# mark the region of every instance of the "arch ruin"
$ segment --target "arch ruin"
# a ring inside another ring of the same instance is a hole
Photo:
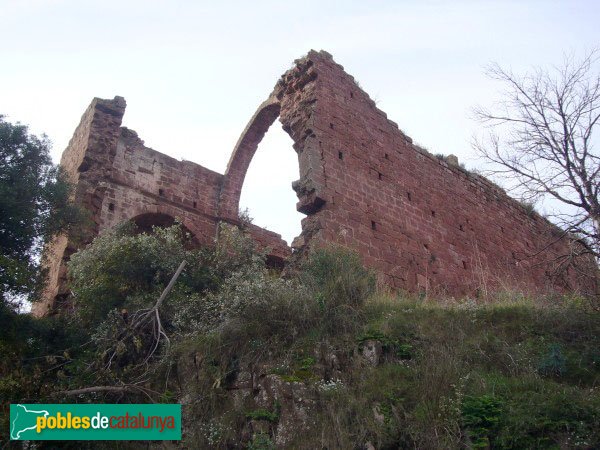
[[[315,246],[335,243],[357,250],[365,264],[378,274],[380,282],[394,289],[443,293],[447,295],[474,295],[483,285],[488,289],[502,286],[531,291],[595,292],[595,280],[581,275],[581,270],[567,271],[557,276],[554,265],[557,257],[568,252],[570,244],[561,231],[537,214],[532,214],[495,184],[458,166],[454,160],[437,158],[413,143],[327,52],[311,51],[282,76],[266,101],[260,105],[238,140],[224,175],[191,162],[179,161],[145,146],[135,132],[121,126],[126,104],[122,96],[109,100],[95,98],[84,114],[60,162],[75,185],[75,201],[88,210],[93,221],[87,240],[120,222],[142,214],[163,214],[180,219],[202,245],[212,245],[220,222],[238,224],[239,198],[248,167],[263,136],[278,116],[298,155],[300,178],[292,186],[298,197],[297,210],[307,215],[302,221],[302,233],[291,246],[300,256]],[[46,247],[49,281],[43,301],[34,305],[34,315],[45,315],[52,311],[58,299],[69,294],[65,263],[80,244],[60,235]],[[271,248],[270,256],[283,263],[293,252],[277,234],[252,225],[248,231],[260,245]],[[581,259],[573,262],[581,268],[596,270],[593,262]]]

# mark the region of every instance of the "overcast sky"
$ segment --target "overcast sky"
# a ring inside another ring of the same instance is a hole
[[[195,162],[222,173],[236,140],[256,108],[268,95],[281,74],[310,49],[324,49],[331,53],[407,134],[434,153],[455,154],[470,167],[477,166],[469,142],[480,126],[470,118],[470,110],[477,104],[490,105],[497,97],[498,86],[485,78],[484,67],[494,61],[517,72],[561,62],[564,52],[580,55],[600,44],[600,1],[460,1],[262,1],[224,2],[128,0],[112,1],[0,0],[0,112],[11,120],[29,124],[35,133],[45,132],[54,143],[53,156],[57,162],[81,116],[93,97],[112,98],[117,94],[126,98],[128,105],[123,125],[136,130],[149,147],[167,154]],[[242,195],[242,206],[249,207],[256,223],[282,234],[288,242],[299,233],[301,215],[295,212],[296,198],[290,183],[298,177],[297,159],[290,140],[277,121],[261,144],[250,169]]]

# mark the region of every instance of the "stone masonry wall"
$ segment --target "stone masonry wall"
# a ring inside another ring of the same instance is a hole
[[[471,295],[495,289],[593,291],[596,284],[576,270],[556,271],[556,257],[570,253],[570,241],[560,238],[561,231],[540,216],[529,211],[494,184],[418,147],[375,104],[350,76],[325,52],[312,52],[284,75],[275,92],[281,102],[281,120],[294,139],[303,136],[303,148],[312,150],[306,157],[313,174],[309,184],[313,198],[306,211],[313,213],[305,219],[303,236],[296,243],[301,247],[307,245],[307,236],[315,243],[336,242],[358,250],[366,265],[375,269],[384,283],[395,288],[458,295]],[[588,259],[577,264],[595,273],[595,264]],[[302,190],[306,183],[302,179],[296,185]],[[300,89],[293,89],[294,80],[299,80]]]
[[[120,126],[125,110],[125,100],[119,96],[112,100],[94,99],[82,119],[61,159],[61,165],[75,185],[74,200],[88,211],[92,222],[86,235],[77,242],[64,236],[58,236],[45,249],[45,264],[48,270],[47,285],[42,301],[34,304],[33,313],[38,316],[46,315],[56,308],[60,308],[69,295],[66,264],[71,254],[88,243],[98,234],[124,221],[141,219],[147,226],[164,224],[164,218],[179,220],[201,245],[211,245],[215,239],[219,221],[239,224],[238,214],[223,218],[217,217],[217,204],[224,176],[192,162],[177,160],[147,147],[134,131]],[[271,249],[269,257],[274,264],[281,264],[292,252],[279,234],[251,225],[248,230],[260,245]]]
[[[68,293],[65,264],[71,254],[97,234],[127,219],[178,218],[202,245],[212,244],[220,221],[238,223],[239,199],[248,167],[264,135],[277,117],[293,140],[300,167],[300,179],[291,183],[298,196],[297,210],[308,215],[302,222],[302,232],[292,245],[298,258],[313,247],[334,243],[357,249],[366,265],[378,272],[380,281],[392,288],[455,295],[470,295],[501,288],[541,292],[550,290],[592,292],[596,284],[573,268],[557,272],[557,257],[568,254],[571,243],[550,223],[506,195],[504,191],[486,179],[461,169],[452,159],[439,159],[417,146],[386,115],[328,53],[311,51],[280,78],[270,96],[258,109],[242,133],[223,175],[187,161],[179,161],[146,147],[136,133],[121,126],[126,103],[120,96],[112,100],[93,99],[60,162],[76,185],[75,200],[89,210],[94,224],[85,242],[75,243],[60,235],[46,249],[49,282],[44,301],[35,305],[34,314],[47,315]],[[282,262],[292,253],[279,235],[251,225],[250,232],[261,245],[271,248],[271,260]],[[593,261],[574,261],[580,268],[596,270]]]

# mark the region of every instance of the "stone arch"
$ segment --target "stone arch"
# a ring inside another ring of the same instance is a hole
[[[165,214],[161,213],[142,213],[132,218],[131,221],[135,223],[140,232],[151,232],[153,226],[163,227],[167,227],[172,226],[175,222],[175,218],[170,215]]]
[[[149,231],[153,225],[164,227],[172,225],[176,221],[180,222],[184,230],[191,235],[194,242],[204,244],[212,242],[213,235],[208,236],[202,230],[200,224],[185,215],[185,212],[173,205],[158,203],[133,208],[124,220],[132,221],[144,231]]]
[[[200,246],[199,240],[194,232],[186,225],[182,219],[178,217],[176,218],[171,215],[163,213],[159,213],[145,212],[132,217],[130,220],[137,226],[137,231],[140,233],[151,233],[153,227],[169,227],[173,225],[178,221],[186,236],[190,236],[185,238],[185,244],[186,248],[196,248]]]
[[[219,196],[218,215],[223,218],[237,220],[239,209],[239,202],[244,181],[250,164],[259,144],[270,127],[278,117],[280,112],[280,104],[276,97],[272,96],[261,104],[242,133],[235,146],[227,166]]]

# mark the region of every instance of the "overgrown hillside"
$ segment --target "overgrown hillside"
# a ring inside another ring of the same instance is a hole
[[[283,277],[269,270],[249,240],[235,229],[223,228],[215,249],[191,250],[180,228],[158,229],[152,235],[138,234],[129,226],[98,237],[92,245],[72,258],[70,271],[74,296],[68,316],[37,320],[2,310],[0,385],[3,412],[2,429],[8,430],[8,402],[181,402],[184,406],[184,442],[154,444],[158,447],[271,449],[276,448],[336,449],[409,448],[600,448],[600,315],[587,300],[575,298],[528,298],[508,293],[479,301],[418,298],[381,292],[356,255],[335,247],[315,252],[296,273]],[[182,260],[187,260],[187,267],[158,311],[157,320],[139,321],[152,307]],[[70,448],[102,447],[102,443],[63,443]],[[146,448],[146,443],[121,443],[121,448]]]

